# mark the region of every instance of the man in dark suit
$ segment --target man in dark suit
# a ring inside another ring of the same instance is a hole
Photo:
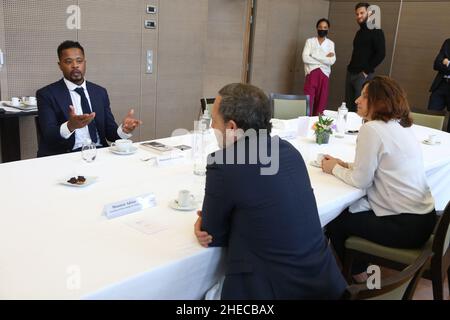
[[[41,137],[38,152],[38,157],[53,155],[69,152],[78,151],[86,141],[90,140],[99,147],[108,146],[107,141],[114,141],[121,138],[125,139],[131,137],[131,132],[142,122],[133,118],[134,111],[132,108],[123,121],[120,127],[117,126],[110,108],[110,103],[106,89],[85,80],[86,62],[83,48],[78,42],[66,41],[59,45],[57,51],[59,60],[58,64],[63,74],[64,78],[45,87],[36,92]]]
[[[428,109],[433,110],[444,110],[445,106],[449,112],[450,110],[450,43],[450,39],[447,39],[443,44],[434,62],[434,70],[439,71],[435,78],[430,89],[431,94],[429,100]],[[447,132],[450,132],[450,119],[447,126]]]
[[[340,297],[346,285],[322,231],[314,196],[305,164],[300,153],[289,143],[276,136],[271,138],[269,134],[271,129],[271,111],[268,98],[261,90],[251,85],[239,84],[230,84],[221,89],[212,109],[212,124],[221,149],[208,157],[204,203],[194,230],[200,244],[204,246],[227,246],[226,274],[221,295],[221,299],[336,299]]]

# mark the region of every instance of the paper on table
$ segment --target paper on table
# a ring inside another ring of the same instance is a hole
[[[186,160],[186,156],[180,153],[175,153],[173,154],[164,155],[158,156],[156,158],[156,165],[160,167],[162,166],[166,166],[175,164],[179,164]]]
[[[297,118],[295,119],[286,120],[272,119],[271,121],[274,127],[274,129],[279,131],[278,134],[279,137],[285,139],[294,139],[297,137],[298,131],[298,120]]]
[[[125,224],[145,234],[150,235],[158,233],[169,229],[170,225],[167,221],[162,221],[154,219],[150,217],[140,217],[142,218],[132,220],[130,221],[126,221]]]

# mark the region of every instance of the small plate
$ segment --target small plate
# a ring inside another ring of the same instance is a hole
[[[129,151],[120,151],[115,147],[109,147],[109,149],[112,153],[120,155],[130,155],[136,153],[136,152],[138,149],[137,147],[133,146],[132,146]]]
[[[65,179],[61,179],[59,182],[60,184],[68,186],[81,188],[86,187],[96,182],[97,178],[96,176],[85,176],[86,181],[82,184],[73,184],[68,182],[68,180],[71,180],[69,179],[75,176],[73,176]],[[75,177],[77,177],[76,175]]]
[[[192,211],[197,209],[197,203],[195,200],[191,200],[190,206],[184,207],[179,206],[178,202],[175,198],[175,200],[171,200],[169,203],[169,206],[173,209],[183,211]]]
[[[317,160],[313,160],[309,162],[310,165],[318,168],[322,168],[321,164],[316,161]]]
[[[431,142],[427,139],[423,140],[422,143],[429,145],[434,145],[442,143],[440,141],[436,141],[433,143]]]

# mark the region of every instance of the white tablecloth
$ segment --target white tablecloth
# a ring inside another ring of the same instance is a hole
[[[135,155],[118,156],[105,149],[99,150],[97,158],[92,164],[84,163],[79,153],[0,164],[0,218],[0,299],[201,299],[207,289],[214,285],[222,274],[223,251],[218,248],[205,249],[199,246],[193,234],[193,226],[197,213],[176,211],[169,208],[168,203],[175,198],[180,189],[191,189],[198,199],[202,198],[205,178],[193,175],[190,159],[181,160],[156,167],[140,159],[152,156],[150,152],[139,148]],[[318,168],[307,166],[315,193],[322,225],[327,224],[352,202],[364,195],[364,191],[348,186],[334,177],[323,173]],[[442,143],[437,146],[423,145],[425,165],[434,196],[438,199],[450,198],[450,134],[438,133]],[[354,152],[355,136],[348,136],[343,139],[332,138],[329,145],[316,146],[312,137],[291,139],[292,143],[300,149],[306,161],[314,159],[319,152],[330,153],[351,162]],[[156,194],[157,206],[140,212],[109,220],[102,216],[103,205],[150,192]],[[98,182],[84,188],[62,186],[59,181],[75,175],[98,176]],[[191,144],[191,136],[182,136],[162,140],[172,145]],[[153,234],[146,234],[130,226],[140,220],[151,226]],[[426,137],[430,129],[416,127],[419,140]]]

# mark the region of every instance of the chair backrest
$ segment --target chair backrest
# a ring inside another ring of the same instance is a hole
[[[38,146],[39,145],[41,140],[42,134],[42,133],[39,121],[39,117],[37,115],[34,119],[35,125],[35,127],[37,139]]]
[[[310,99],[309,95],[287,95],[283,94],[271,93],[270,96],[270,100],[272,111],[272,117],[278,119],[283,119],[285,120],[297,118],[301,116],[310,116]]]
[[[449,246],[450,242],[450,200],[445,208],[443,213],[438,223],[434,233],[434,238],[432,248],[433,253],[437,256],[443,256],[449,254],[450,250]]]
[[[413,123],[418,125],[425,126],[431,128],[437,129],[438,130],[442,130],[443,128],[444,123],[445,119],[445,114],[440,112],[431,112],[419,111],[415,111],[410,113],[413,120]]]
[[[409,266],[400,272],[394,275],[381,280],[380,289],[368,289],[366,284],[362,284],[352,285],[347,288],[342,299],[351,300],[408,300],[412,299],[416,286],[422,275],[426,264],[432,255],[431,249],[425,249],[412,265]]]
[[[206,109],[208,110],[209,114],[211,114],[211,110],[213,105],[215,101],[215,98],[202,98],[201,100],[200,98],[201,106],[201,111],[203,114]]]

